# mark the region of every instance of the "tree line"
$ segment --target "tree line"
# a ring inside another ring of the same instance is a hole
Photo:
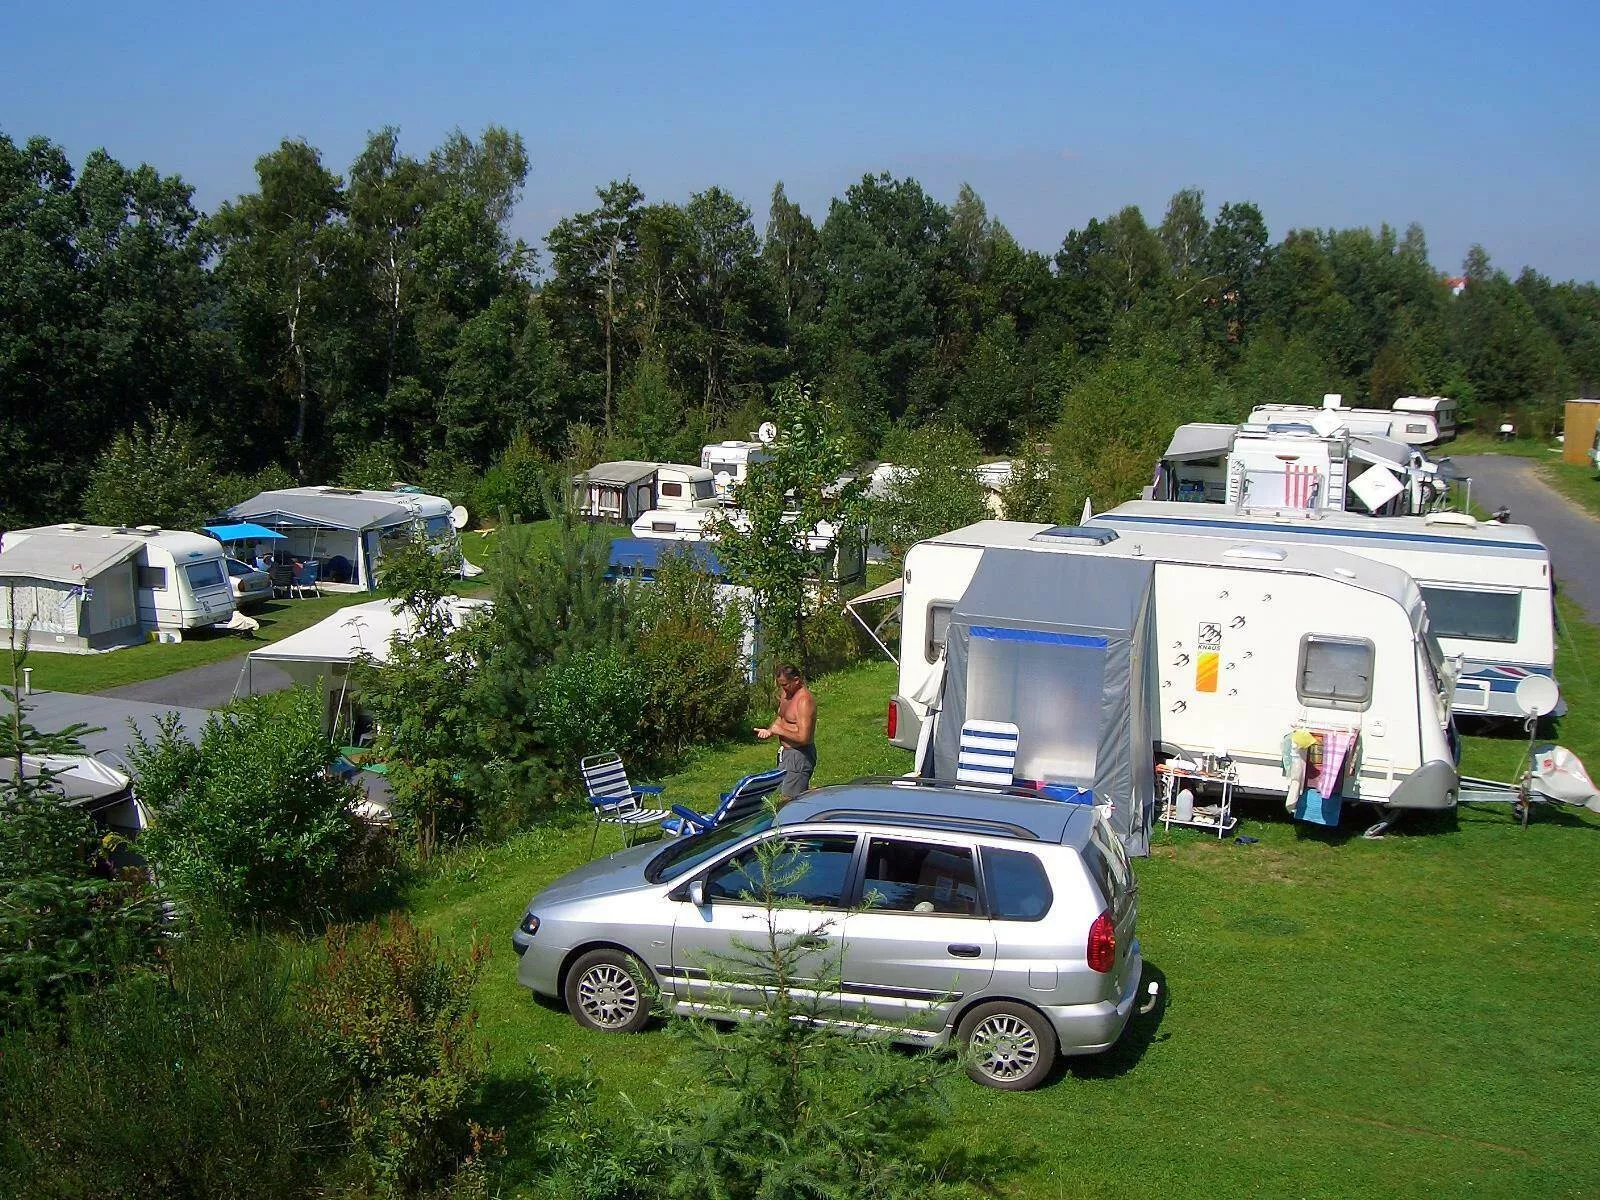
[[[185,180],[93,152],[79,171],[43,136],[19,144],[0,133],[0,525],[82,516],[98,459],[107,478],[126,481],[155,444],[233,480],[381,482],[406,477],[463,499],[500,463],[627,454],[693,460],[702,441],[753,429],[781,380],[807,380],[845,415],[856,454],[870,457],[899,430],[961,429],[987,453],[1015,453],[1048,442],[1062,498],[1119,488],[1178,420],[1236,415],[1262,400],[1314,400],[1327,390],[1383,405],[1403,393],[1451,394],[1473,413],[1550,427],[1562,400],[1600,387],[1600,289],[1523,270],[1513,281],[1475,245],[1456,289],[1430,260],[1422,228],[1294,229],[1274,243],[1259,207],[1241,200],[1210,209],[1199,190],[1179,190],[1154,224],[1135,205],[1067,232],[1053,256],[1022,248],[968,186],[947,206],[912,179],[868,174],[832,201],[819,224],[776,186],[765,219],[715,185],[678,204],[651,201],[628,179],[597,189],[595,207],[560,220],[537,249],[508,232],[531,165],[520,135],[494,126],[475,138],[457,131],[422,158],[402,152],[397,129],[378,130],[342,175],[303,141],[286,141],[256,161],[256,189],[203,214]]]

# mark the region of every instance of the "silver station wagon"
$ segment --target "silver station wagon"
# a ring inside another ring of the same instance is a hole
[[[1114,1045],[1127,1023],[1141,978],[1135,877],[1118,839],[1094,808],[1003,790],[902,780],[866,780],[810,792],[774,813],[766,810],[687,839],[626,849],[575,870],[535,896],[514,936],[520,982],[542,996],[563,1000],[576,1020],[594,1030],[631,1033],[651,1020],[655,990],[665,1011],[738,1018],[743,1010],[736,990],[711,964],[740,957],[741,948],[767,937],[771,920],[780,938],[803,939],[837,1023],[914,1044],[971,1046],[969,1073],[981,1083],[1014,1091],[1035,1087],[1047,1077],[1058,1055],[1093,1054]],[[785,870],[764,869],[757,845],[777,838]],[[760,900],[763,869],[776,884],[784,903],[770,908]]]

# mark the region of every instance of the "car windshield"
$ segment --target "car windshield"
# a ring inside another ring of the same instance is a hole
[[[646,868],[645,877],[652,884],[684,874],[704,864],[724,849],[755,833],[762,832],[771,827],[775,815],[764,809],[740,819],[717,826],[707,831],[676,841],[652,859]]]

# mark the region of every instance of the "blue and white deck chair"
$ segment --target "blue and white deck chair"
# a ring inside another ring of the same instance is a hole
[[[631,844],[633,831],[639,827],[663,821],[670,814],[664,809],[642,807],[640,796],[659,796],[665,789],[655,785],[630,785],[621,757],[612,751],[583,758],[580,765],[588,801],[594,809],[596,824],[591,840],[591,857],[594,851],[600,825],[608,823],[619,825],[627,844]]]
[[[978,720],[969,720],[962,726],[956,778],[957,782],[979,783],[1007,787],[1013,785],[1020,730],[1015,723]]]
[[[780,768],[746,776],[739,781],[732,790],[722,795],[718,805],[711,815],[702,814],[682,805],[672,805],[673,815],[662,822],[662,827],[669,835],[682,836],[704,832],[730,821],[739,819],[759,809],[781,784],[785,771]]]

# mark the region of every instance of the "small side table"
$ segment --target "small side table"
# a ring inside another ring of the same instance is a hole
[[[1237,771],[1231,764],[1219,771],[1206,771],[1199,768],[1174,767],[1169,763],[1162,763],[1155,768],[1162,781],[1163,804],[1161,818],[1164,827],[1180,826],[1215,832],[1219,840],[1233,831],[1238,822],[1231,814],[1232,791],[1237,781]],[[1203,805],[1197,802],[1190,819],[1180,820],[1177,815],[1177,795],[1184,781],[1220,791],[1220,803]]]

